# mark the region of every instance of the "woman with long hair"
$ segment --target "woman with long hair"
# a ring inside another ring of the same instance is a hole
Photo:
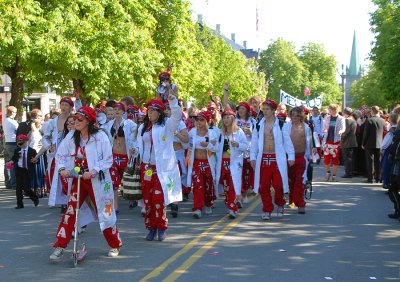
[[[215,132],[209,129],[208,123],[211,119],[212,113],[207,111],[203,111],[198,114],[195,122],[196,126],[189,133],[189,149],[187,158],[188,160],[188,178],[187,176],[188,187],[193,186],[193,217],[199,219],[202,215],[203,207],[205,207],[205,214],[212,214],[212,207],[216,198],[216,194],[214,182],[215,178],[215,172],[216,162],[214,154],[216,150],[216,143],[218,136],[213,133]]]
[[[150,230],[145,240],[152,241],[157,234],[159,242],[166,239],[167,221],[165,208],[168,204],[182,200],[182,190],[178,164],[173,146],[174,133],[178,128],[182,115],[182,113],[175,96],[171,94],[168,97],[171,110],[171,117],[166,119],[165,112],[165,107],[161,100],[150,100],[147,104],[148,111],[143,123],[138,130],[138,140],[135,154],[140,153],[141,165],[141,171],[142,193],[146,212],[144,217],[146,229]]]
[[[106,134],[95,126],[96,120],[96,111],[89,107],[81,107],[77,112],[75,116],[75,131],[70,131],[58,148],[56,156],[56,170],[62,177],[67,178],[71,177],[71,170],[76,171],[76,167],[79,167],[79,173],[81,177],[80,184],[80,191],[79,204],[81,207],[88,197],[92,204],[93,214],[97,215],[101,230],[110,247],[108,255],[112,257],[118,256],[120,248],[122,245],[116,225],[116,216],[115,212],[111,177],[109,171],[113,162],[112,149],[108,138]],[[73,178],[71,190],[68,201],[68,207],[61,220],[57,232],[57,240],[54,244],[54,250],[50,257],[51,260],[56,261],[60,260],[71,238],[75,223],[75,216],[77,201],[77,190],[78,178]]]
[[[216,185],[223,182],[226,194],[226,198],[225,203],[229,213],[229,217],[232,219],[236,218],[238,209],[236,202],[241,195],[242,181],[243,158],[248,146],[246,136],[243,131],[243,130],[238,127],[235,121],[235,113],[231,110],[225,110],[222,114],[222,124],[221,133],[218,139],[217,150],[216,182]]]
[[[31,117],[33,118],[33,122],[31,124],[31,130],[28,135],[29,139],[29,147],[34,148],[37,154],[42,147],[42,135],[41,131],[42,127],[42,116],[41,111],[36,111],[34,114],[35,109],[31,113]],[[35,170],[34,177],[32,180],[31,187],[40,198],[47,196],[45,192],[45,183],[44,179],[45,173],[45,164],[43,156],[40,156],[38,160],[35,164]]]

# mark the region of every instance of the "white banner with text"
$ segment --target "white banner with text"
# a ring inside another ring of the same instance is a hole
[[[280,103],[282,103],[290,107],[303,106],[303,105],[307,107],[309,109],[313,109],[311,108],[316,107],[320,109],[322,105],[322,95],[309,100],[304,101],[297,98],[281,90],[280,93]]]

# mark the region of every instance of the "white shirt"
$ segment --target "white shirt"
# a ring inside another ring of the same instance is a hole
[[[150,163],[151,165],[155,165],[156,164],[155,157],[155,151],[154,144],[151,143],[150,134],[150,132],[145,132],[143,135],[142,139],[144,144],[143,157],[142,162],[147,164]]]
[[[323,130],[323,118],[319,115],[317,116],[311,116],[310,119],[314,124],[314,132],[321,136],[323,135],[322,128]]]
[[[23,161],[24,151],[25,153],[25,164],[27,169],[28,167],[28,160],[27,162],[28,154],[28,147],[24,148],[26,149],[21,149],[20,154],[20,156],[18,162],[18,167],[23,168]]]
[[[16,133],[18,126],[18,122],[13,119],[12,119],[9,117],[7,117],[4,122],[4,128],[5,142],[16,142]]]

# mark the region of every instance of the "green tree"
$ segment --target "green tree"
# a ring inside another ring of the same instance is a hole
[[[298,55],[306,70],[306,79],[304,87],[309,87],[312,93],[310,99],[323,94],[323,104],[328,105],[332,103],[340,103],[341,93],[336,77],[337,68],[336,70],[337,63],[333,55],[329,56],[327,55],[323,45],[315,43],[308,43],[299,50]]]
[[[392,103],[385,97],[389,97],[388,96],[385,89],[382,89],[381,84],[382,75],[380,71],[376,69],[374,63],[370,68],[369,72],[363,77],[359,80],[353,83],[350,89],[350,95],[354,98],[353,105],[354,108],[358,108],[364,105],[371,106],[376,105],[382,108],[387,109]]]
[[[22,103],[25,92],[29,92],[29,90],[43,83],[40,79],[38,74],[43,71],[42,67],[35,58],[35,49],[37,49],[36,40],[43,36],[43,29],[46,23],[42,16],[43,11],[37,1],[29,0],[5,0],[0,2],[0,71],[8,75],[11,79],[12,84],[10,105],[17,107],[20,118],[22,114]]]
[[[388,99],[394,102],[399,100],[400,96],[400,13],[400,0],[373,0],[378,9],[371,14],[370,22],[372,27],[372,30],[375,34],[375,41],[372,50],[372,55],[371,57],[374,62],[376,68],[381,74],[380,86]]]
[[[279,100],[279,94],[281,89],[286,92],[294,96],[303,97],[303,89],[306,82],[306,70],[296,53],[294,44],[286,41],[280,38],[270,44],[267,49],[261,52],[260,61],[260,68],[265,74],[268,87],[268,96],[273,99]]]

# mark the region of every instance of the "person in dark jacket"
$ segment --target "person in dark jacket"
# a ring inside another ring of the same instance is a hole
[[[379,182],[380,174],[380,149],[382,141],[385,122],[379,115],[379,107],[374,105],[371,109],[371,116],[365,123],[362,145],[366,152],[366,158],[367,182],[372,184],[374,177],[376,182]]]
[[[15,168],[16,174],[16,191],[17,205],[14,209],[19,209],[24,208],[23,199],[23,191],[28,195],[33,202],[35,207],[39,204],[39,200],[37,195],[31,189],[31,183],[34,177],[35,169],[35,164],[31,160],[35,157],[36,153],[35,149],[28,146],[29,138],[25,135],[21,134],[16,137],[17,145],[18,146],[15,150],[12,159]]]
[[[357,146],[356,134],[357,124],[355,120],[352,115],[352,108],[346,107],[343,112],[345,118],[345,122],[346,128],[344,132],[341,137],[341,151],[344,162],[345,173],[342,178],[350,178],[353,176],[354,158],[354,150]]]
[[[400,189],[400,134],[399,123],[395,132],[394,132],[391,146],[388,148],[389,152],[388,160],[390,167],[391,174],[390,179],[390,184],[388,187],[388,192],[389,198],[393,204],[394,208],[394,212],[388,215],[389,218],[400,219],[400,193],[399,195]]]

